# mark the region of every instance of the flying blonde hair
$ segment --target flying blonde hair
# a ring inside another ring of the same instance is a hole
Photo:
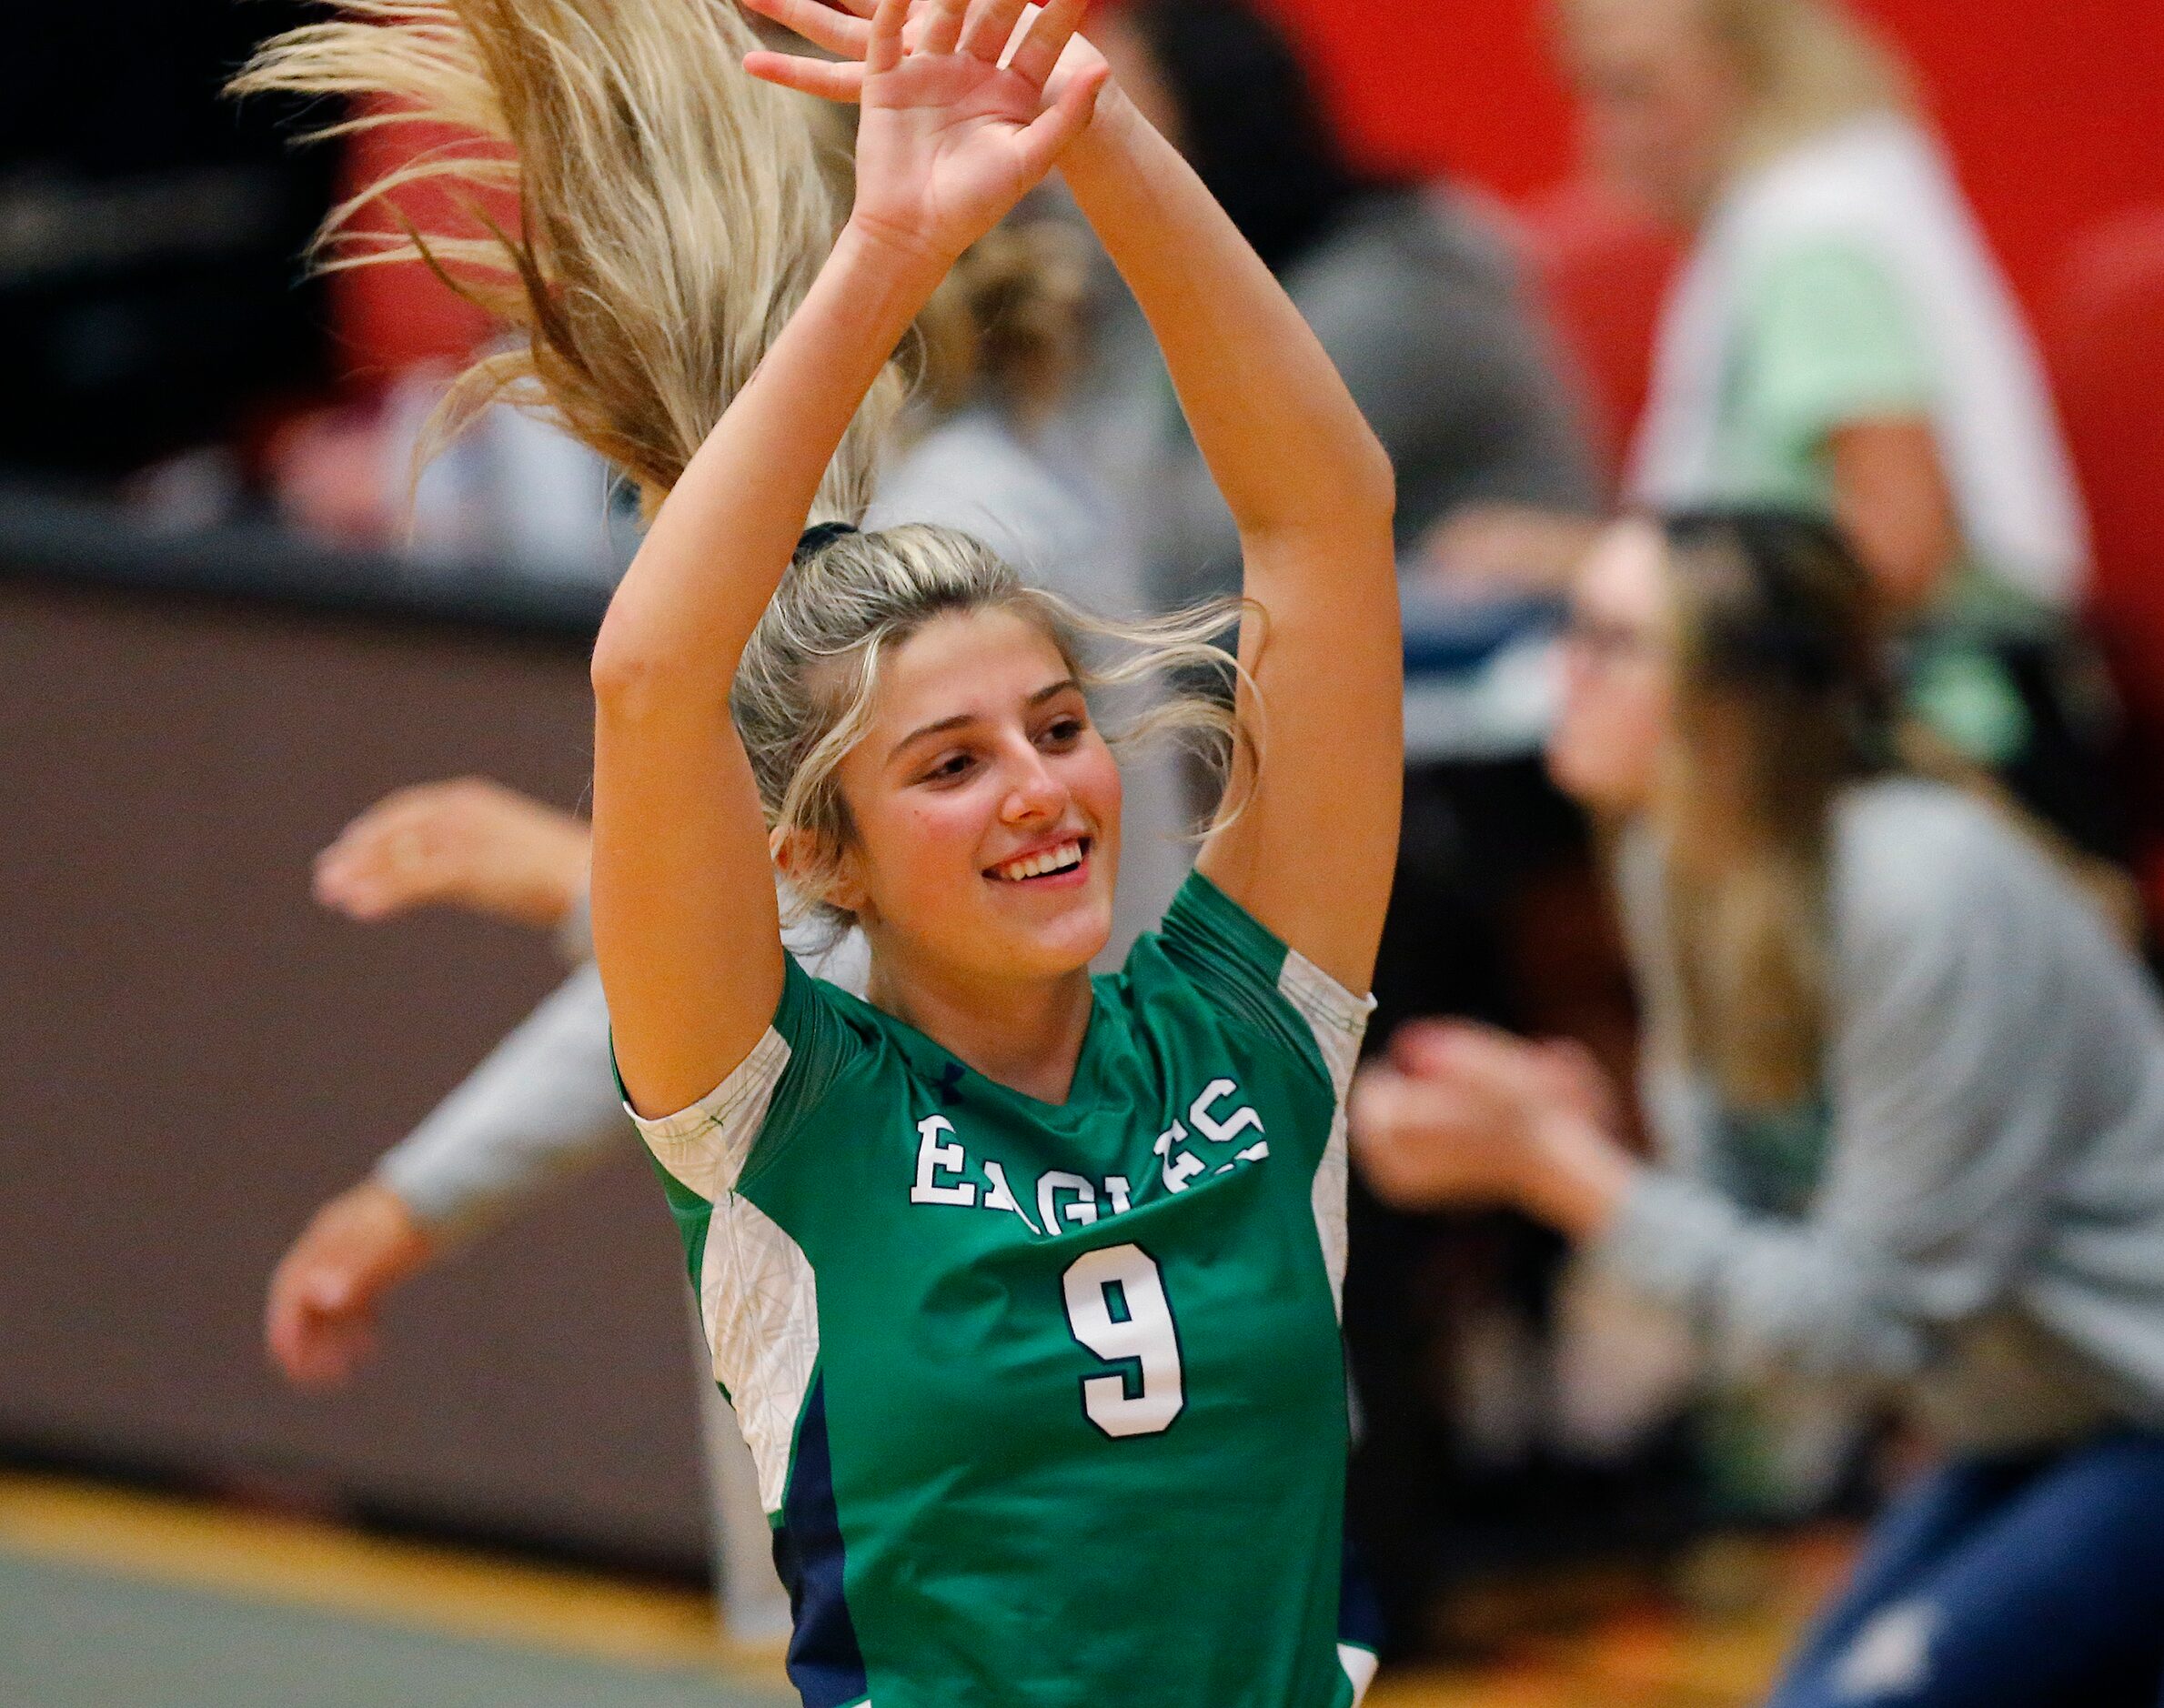
[[[452,387],[423,448],[437,446],[499,399],[547,415],[638,482],[649,512],[659,505],[801,302],[839,232],[850,176],[822,109],[750,77],[741,62],[758,39],[729,0],[329,0],[335,16],[270,40],[230,86],[234,92],[342,97],[361,110],[314,130],[317,138],[411,121],[463,130],[475,144],[438,148],[367,186],[332,213],[314,247],[327,269],[418,262],[524,337],[516,347],[477,361]],[[857,533],[905,390],[901,366],[891,362],[847,432],[815,500],[808,536],[738,664],[730,704],[777,843],[794,837],[813,851],[810,894],[851,833],[837,769],[868,723],[884,656],[928,623],[948,614],[1008,609],[1043,633],[1086,689],[1116,688],[1167,675],[1241,674],[1215,639],[1247,608],[1235,599],[1141,624],[1109,623],[1032,587],[966,533],[925,526]],[[942,357],[941,313],[928,316],[918,357],[960,396],[988,386],[1019,404],[1041,403],[1069,357],[1075,282],[1042,236],[982,244],[949,288]],[[1184,731],[1200,737],[1244,800],[1259,770],[1261,745],[1221,693],[1175,692],[1119,736]],[[420,186],[445,191],[465,221],[426,230],[399,207],[402,192]],[[510,192],[520,213],[508,230],[487,209]]]
[[[368,185],[332,212],[313,248],[323,269],[418,262],[523,337],[471,367],[454,386],[428,436],[433,448],[498,400],[548,415],[639,484],[649,510],[659,503],[803,298],[840,226],[837,177],[802,98],[750,77],[741,60],[759,40],[733,5],[715,0],[332,0],[333,16],[268,41],[230,86],[233,93],[341,97],[360,109],[310,132],[318,138],[415,121],[454,127],[475,144],[438,147]],[[902,394],[891,366],[861,409],[820,488],[815,516],[855,520],[869,504],[878,453]],[[466,217],[424,229],[400,206],[406,191],[439,190]],[[520,216],[508,230],[487,211],[510,195]]]

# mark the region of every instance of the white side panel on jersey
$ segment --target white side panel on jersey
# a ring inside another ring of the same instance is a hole
[[[1359,1708],[1379,1669],[1379,1658],[1373,1652],[1356,1645],[1342,1643],[1336,1647],[1342,1669],[1353,1686],[1353,1708]]]
[[[1374,999],[1356,997],[1297,951],[1289,951],[1279,980],[1279,992],[1306,1020],[1329,1073],[1334,1096],[1330,1136],[1312,1186],[1313,1210],[1334,1296],[1341,1318],[1347,1250],[1346,1201],[1348,1170],[1345,1107],[1349,1088]]]
[[[769,1514],[780,1510],[795,1427],[817,1362],[820,1344],[813,1271],[799,1245],[763,1212],[733,1191],[792,1052],[780,1033],[770,1029],[750,1055],[716,1090],[689,1109],[655,1121],[633,1117],[659,1160],[673,1178],[711,1205],[699,1287],[699,1304],[716,1379],[728,1390],[758,1471],[760,1502]]]
[[[730,1191],[714,1205],[707,1236],[700,1283],[700,1311],[712,1352],[714,1376],[729,1391],[757,1468],[761,1505],[770,1515],[780,1511],[785,1492],[794,1432],[818,1361],[820,1341],[814,1272],[800,1246],[750,1201]]]

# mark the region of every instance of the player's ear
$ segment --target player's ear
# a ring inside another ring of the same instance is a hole
[[[770,855],[776,868],[800,897],[852,913],[861,913],[867,902],[867,893],[860,877],[853,849],[823,847],[821,840],[806,831],[777,829],[770,836]]]

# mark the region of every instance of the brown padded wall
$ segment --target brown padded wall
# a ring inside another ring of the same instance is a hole
[[[259,1350],[263,1286],[275,1259],[318,1201],[364,1173],[562,973],[544,943],[509,928],[441,915],[362,928],[325,914],[307,896],[308,859],[363,805],[404,782],[477,771],[571,806],[585,789],[591,739],[582,648],[578,643],[402,619],[308,615],[267,605],[0,582],[0,1455],[12,1449],[299,1492],[446,1524],[694,1568],[705,1558],[693,1371],[679,1261],[659,1191],[633,1146],[411,1287],[390,1311],[382,1356],[348,1392],[305,1399],[283,1388]]]

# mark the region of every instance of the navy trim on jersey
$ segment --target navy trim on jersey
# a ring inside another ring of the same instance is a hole
[[[1348,1530],[1344,1544],[1338,1633],[1338,1642],[1380,1654],[1384,1645],[1384,1629],[1380,1603]]]
[[[868,1676],[845,1595],[843,1546],[833,1485],[822,1377],[814,1381],[799,1427],[791,1472],[773,1543],[775,1564],[790,1599],[793,1627],[786,1661],[787,1673],[808,1708],[843,1708],[862,1702],[869,1693]]]

